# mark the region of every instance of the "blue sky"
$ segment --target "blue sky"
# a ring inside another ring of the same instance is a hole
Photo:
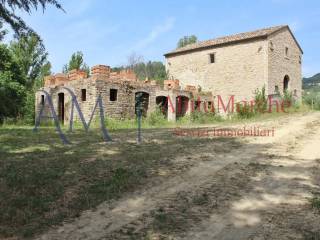
[[[296,36],[304,51],[303,64],[303,75],[308,77],[320,71],[320,50],[319,46],[320,32],[320,0],[246,0],[238,1],[204,0],[200,1],[190,0],[172,0],[150,1],[142,0],[138,1],[130,0],[60,0],[66,12],[65,13],[50,6],[44,13],[41,11],[35,12],[31,15],[22,15],[28,24],[36,30],[41,36],[49,53],[49,59],[52,63],[54,72],[60,72],[63,66],[69,59],[73,52],[80,50],[84,53],[87,64],[91,66],[98,64],[106,64],[112,66],[118,66],[127,62],[127,57],[134,52],[143,56],[145,60],[164,60],[163,54],[175,48],[179,38],[185,35],[195,34],[200,41],[235,33],[248,31],[270,26],[288,24]]]

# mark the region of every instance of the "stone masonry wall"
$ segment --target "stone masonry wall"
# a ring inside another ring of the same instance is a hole
[[[145,84],[142,82],[137,82],[118,80],[98,80],[94,77],[91,78],[69,81],[62,86],[56,86],[44,87],[43,89],[47,91],[51,96],[56,113],[58,116],[58,93],[64,93],[64,120],[65,124],[69,124],[72,102],[72,98],[68,91],[64,87],[70,88],[75,94],[81,110],[87,122],[88,122],[94,108],[98,95],[101,94],[106,118],[117,118],[115,119],[131,118],[135,117],[135,94],[138,92],[144,92],[149,94],[148,110],[147,113],[149,114],[155,110],[156,102],[156,92],[157,86],[149,84]],[[41,95],[45,95],[39,90],[36,94],[36,115],[38,115],[41,107]],[[110,89],[117,89],[117,97],[116,101],[111,101],[110,96]],[[51,114],[48,103],[46,101],[44,115],[51,118]],[[86,101],[82,101],[81,96],[81,89],[86,89]],[[74,111],[74,120],[79,120],[79,116],[75,108]],[[97,109],[95,113],[95,118],[99,116],[99,109]]]
[[[148,110],[148,114],[155,110],[155,98],[156,100],[155,91],[155,86],[144,84],[140,82],[122,81],[116,80],[101,81],[97,80],[97,93],[100,93],[103,99],[105,110],[106,116],[118,119],[131,118],[135,117],[135,94],[138,92],[144,92],[149,94]],[[117,101],[110,101],[110,89],[117,89]]]
[[[70,81],[63,86],[47,87],[42,88],[45,90],[51,95],[54,107],[57,115],[58,115],[58,93],[64,93],[64,107],[65,123],[67,123],[70,119],[71,108],[72,100],[71,96],[67,90],[62,87],[68,87],[73,91],[77,98],[77,100],[82,111],[86,121],[88,122],[90,118],[91,113],[94,107],[97,97],[95,83],[91,78],[87,78],[89,79],[85,79]],[[41,107],[41,95],[45,95],[40,90],[36,94],[36,116],[39,112]],[[45,107],[45,116],[51,117],[51,113],[47,101]],[[81,89],[86,89],[86,101],[82,101],[81,96]],[[75,108],[74,110],[74,119],[77,120],[80,118]]]
[[[269,94],[275,94],[275,86],[278,86],[279,92],[283,94],[283,81],[285,76],[288,75],[290,80],[289,79],[289,83],[288,90],[292,92],[296,89],[297,98],[301,98],[302,88],[301,63],[300,61],[300,57],[302,62],[302,54],[294,39],[287,28],[269,37],[268,42],[269,40],[269,60],[268,64],[269,74],[269,85],[268,90]],[[286,46],[288,49],[288,57],[285,52]]]
[[[257,88],[261,89],[263,85],[267,86],[267,60],[268,62],[267,53],[267,41],[263,40],[256,40],[254,41],[246,42],[225,46],[216,47],[211,49],[198,51],[172,56],[168,56],[166,60],[166,66],[169,71],[170,77],[180,80],[181,86],[191,85],[200,86],[202,90],[211,92],[215,95],[221,95],[225,101],[231,95],[235,95],[236,101],[247,100],[251,100],[254,95],[253,93]],[[210,54],[215,54],[215,62],[210,64]]]

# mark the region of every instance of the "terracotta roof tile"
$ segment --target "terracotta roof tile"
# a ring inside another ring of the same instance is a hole
[[[234,43],[240,41],[252,39],[260,37],[266,37],[275,32],[283,28],[288,27],[287,25],[280,25],[282,26],[278,26],[261,29],[254,31],[242,33],[237,34],[218,38],[205,41],[201,41],[193,44],[188,45],[184,47],[176,49],[166,54],[165,55],[165,56],[170,55],[172,55],[193,50],[221,45],[221,44]]]

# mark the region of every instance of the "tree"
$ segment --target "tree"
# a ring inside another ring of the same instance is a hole
[[[25,81],[23,75],[19,66],[15,61],[11,51],[6,45],[0,44],[0,97],[0,123],[2,123],[4,119],[9,117],[14,118],[22,115],[23,107],[24,100],[26,95],[26,90],[24,85]]]
[[[144,80],[148,78],[148,79],[157,80],[161,85],[163,82],[163,80],[167,79],[167,75],[164,64],[162,62],[156,61],[149,61],[146,63],[142,62],[137,64],[133,66],[133,69],[139,80]]]
[[[51,63],[48,61],[44,64],[43,64],[40,70],[40,72],[38,76],[36,81],[35,82],[34,87],[35,89],[39,89],[39,88],[44,86],[44,77],[51,75],[52,73],[51,69],[52,67]]]
[[[40,70],[32,88],[26,92],[25,100],[24,101],[22,113],[23,113],[24,122],[28,124],[32,124],[34,123],[35,115],[35,110],[34,106],[35,100],[35,96],[36,92],[39,88],[44,86],[44,77],[50,75],[51,75],[51,63],[47,61],[46,63],[41,66]]]
[[[10,44],[10,48],[12,52],[16,62],[17,62],[26,80],[26,86],[29,90],[33,88],[35,84],[36,80],[40,80],[39,77],[41,74],[42,69],[44,65],[48,64],[47,58],[48,54],[45,49],[41,42],[40,38],[36,35],[32,33],[27,36],[23,36],[18,39],[18,41],[12,41]]]
[[[144,57],[135,53],[133,53],[127,57],[127,66],[125,67],[120,67],[123,68],[128,68],[133,70],[139,80],[145,80],[146,78],[156,80],[157,80],[161,85],[166,78],[167,78],[167,74],[163,63],[159,61],[152,61],[144,62]]]
[[[0,41],[2,41],[7,32],[8,31],[1,29],[3,28],[3,24],[0,20]]]
[[[35,94],[38,88],[43,87],[44,77],[51,74],[51,65],[47,58],[48,54],[43,46],[39,37],[33,33],[22,36],[16,39],[10,43],[9,49],[14,63],[17,64],[20,73],[23,80],[21,83],[23,85],[24,89],[23,101],[19,103],[19,114],[14,117],[23,117],[24,123],[33,123],[34,121],[35,113],[34,108]]]
[[[18,36],[20,36],[32,33],[36,34],[32,29],[32,28],[27,25],[22,18],[16,15],[16,10],[19,10],[21,12],[25,12],[29,14],[31,13],[33,9],[37,10],[40,6],[44,11],[48,5],[52,5],[59,9],[64,11],[62,7],[57,0],[0,0],[0,21],[7,23],[14,31]]]
[[[185,36],[179,40],[177,44],[177,48],[181,48],[190,44],[196,43],[198,41],[196,36],[194,35],[190,35],[192,36]]]
[[[133,69],[137,64],[145,62],[144,61],[144,60],[143,56],[137,54],[137,53],[134,52],[130,54],[127,58],[127,68]]]
[[[84,61],[83,53],[80,51],[77,52],[72,54],[71,59],[70,59],[68,64],[64,65],[63,70],[64,73],[66,73],[70,71],[75,69],[78,70],[83,70],[87,72],[89,75],[90,70],[88,66]]]

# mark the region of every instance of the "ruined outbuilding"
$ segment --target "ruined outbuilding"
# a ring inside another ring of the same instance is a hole
[[[72,97],[65,88],[66,87],[73,91],[86,120],[88,121],[94,108],[98,96],[101,95],[103,102],[106,117],[118,119],[133,118],[137,115],[137,103],[141,103],[142,115],[146,116],[155,110],[157,106],[161,108],[168,120],[176,120],[177,117],[181,117],[189,113],[194,107],[193,100],[197,95],[195,87],[189,86],[185,89],[182,89],[179,84],[179,80],[164,80],[164,86],[161,86],[154,80],[139,81],[133,71],[128,69],[117,72],[113,72],[109,66],[103,65],[92,66],[90,77],[85,71],[79,70],[73,70],[66,74],[59,73],[45,78],[45,82],[44,86],[41,90],[47,91],[51,97],[59,119],[63,123],[67,123],[70,119],[72,101]],[[45,94],[39,90],[36,95],[36,113],[38,114],[42,106],[45,105],[45,114],[50,120],[51,114],[48,103],[45,100]],[[200,101],[210,100],[209,96],[204,96]],[[79,116],[75,115],[75,121]],[[200,111],[200,103],[198,103]]]

